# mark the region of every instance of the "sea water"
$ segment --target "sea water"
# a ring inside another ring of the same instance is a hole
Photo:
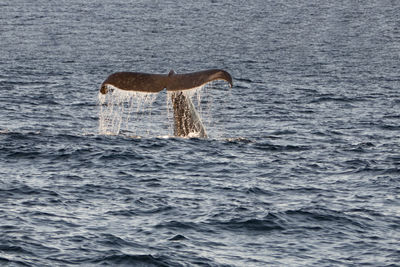
[[[199,1],[53,1],[1,0],[0,8],[0,266],[391,266],[397,266],[400,261],[400,115],[399,70],[400,54],[399,1]],[[99,132],[99,113],[107,105],[98,103],[99,86],[112,72],[125,71],[167,74],[171,68],[181,73],[217,68],[225,69],[232,75],[234,87],[229,91],[213,89],[212,124],[206,128],[209,138],[174,138],[169,128],[166,91],[131,104],[129,100],[120,114],[131,115],[126,126],[126,118],[111,125],[112,135]],[[134,116],[139,105],[141,112],[138,124]]]

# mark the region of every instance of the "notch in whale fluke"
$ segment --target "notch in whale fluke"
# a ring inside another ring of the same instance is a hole
[[[162,91],[163,89],[167,89],[167,91],[176,91],[187,90],[202,86],[209,82],[216,80],[223,80],[229,83],[231,87],[233,86],[232,77],[228,72],[220,69],[211,69],[197,72],[181,74],[176,74],[172,69],[168,75],[164,74],[154,74],[135,72],[117,72],[110,75],[102,84],[100,90],[101,94],[106,94],[108,91],[108,87],[111,86],[123,90],[156,93]]]

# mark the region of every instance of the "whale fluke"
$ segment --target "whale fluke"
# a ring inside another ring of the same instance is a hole
[[[229,83],[232,88],[232,76],[226,71],[218,69],[211,69],[202,71],[182,74],[176,74],[172,69],[168,75],[162,74],[152,74],[136,72],[117,72],[110,75],[102,84],[100,90],[101,94],[107,94],[109,86],[111,86],[123,90],[156,93],[164,89],[168,91],[176,91],[187,90],[199,87],[209,82],[216,80],[223,80]]]
[[[100,91],[102,94],[106,94],[108,91],[108,86],[112,86],[122,90],[135,91],[145,92],[156,93],[164,89],[166,85],[167,76],[160,74],[152,74],[136,72],[117,72],[112,74],[102,83]]]
[[[178,91],[191,89],[202,86],[207,83],[216,80],[223,80],[229,83],[232,88],[233,83],[231,75],[227,72],[223,70],[217,69],[212,69],[196,72],[181,74],[175,74],[169,75],[169,77],[166,89],[169,91]]]

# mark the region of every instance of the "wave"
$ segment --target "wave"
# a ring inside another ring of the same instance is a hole
[[[301,209],[289,210],[281,214],[285,220],[291,228],[299,228],[319,230],[324,229],[326,233],[331,231],[336,232],[342,230],[348,230],[349,228],[352,230],[366,231],[367,229],[372,227],[371,221],[367,218],[352,214],[347,214],[342,211],[337,211],[324,208],[299,208]]]
[[[253,214],[244,215],[249,212],[247,209],[241,211],[242,216],[237,216],[237,208],[234,213],[224,213],[216,214],[206,222],[207,227],[217,232],[222,230],[237,233],[248,233],[279,231],[277,232],[294,231],[298,232],[319,231],[323,230],[326,233],[334,233],[339,231],[346,232],[364,232],[373,227],[372,221],[369,216],[364,216],[350,212],[338,211],[322,208],[302,208],[284,211],[270,211],[264,216]],[[197,225],[190,225],[190,227],[195,229]],[[226,219],[232,215],[235,217]]]
[[[23,184],[9,188],[2,188],[1,187],[0,192],[3,197],[7,196],[8,197],[14,197],[19,198],[26,197],[26,195],[38,195],[43,196],[41,195],[48,196],[59,197],[59,194],[52,190],[43,189],[39,188],[36,188]]]
[[[0,264],[3,266],[30,266],[32,265],[24,262],[25,261],[21,261],[14,259],[8,259],[8,258],[4,256],[0,256]]]
[[[264,151],[277,152],[297,152],[310,150],[311,148],[310,146],[300,145],[278,145],[267,142],[263,142],[265,143],[256,143],[252,146],[256,149]]]
[[[310,103],[319,103],[330,102],[347,103],[351,103],[367,101],[366,99],[358,97],[348,97],[344,96],[328,95],[322,95],[311,100]]]
[[[219,226],[226,230],[235,231],[252,231],[263,232],[267,231],[267,232],[276,230],[278,231],[286,229],[281,223],[276,215],[270,213],[263,218],[258,219],[258,218],[245,219],[239,218],[234,218],[230,220],[223,222],[219,222]]]
[[[88,263],[93,263],[97,265],[107,265],[116,266],[114,265],[123,266],[141,266],[152,267],[152,266],[156,267],[180,266],[180,265],[169,262],[162,257],[157,257],[150,254],[133,255],[131,254],[116,253],[114,254],[98,258],[91,261]]]

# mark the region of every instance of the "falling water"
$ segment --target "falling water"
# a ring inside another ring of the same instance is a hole
[[[151,132],[149,128],[157,128],[156,132],[150,134],[163,135],[161,124],[167,124],[168,132],[170,136],[174,135],[174,126],[173,111],[171,97],[174,92],[167,92],[166,97],[166,106],[162,107],[154,104],[158,95],[164,93],[151,93],[121,90],[115,87],[109,86],[110,91],[106,94],[99,93],[99,133],[109,135],[118,135],[122,131],[126,131],[135,136],[147,135]],[[214,99],[218,94],[215,93],[219,90],[211,90],[209,89],[221,88],[220,83],[216,82],[211,82],[207,84],[193,89],[181,91],[188,100],[192,102],[200,122],[206,130],[213,125],[212,112]],[[198,137],[197,133],[191,133],[188,137]],[[160,111],[156,115],[155,110]],[[149,121],[149,124],[144,123]]]
[[[99,103],[100,107],[99,120],[99,133],[101,134],[116,135],[120,133],[121,129],[128,129],[136,134],[140,133],[143,128],[139,123],[146,115],[151,117],[151,111],[152,105],[158,94],[121,90],[113,87],[107,94],[103,94],[99,93]],[[129,129],[129,123],[131,120],[135,122],[134,127],[136,129]]]

